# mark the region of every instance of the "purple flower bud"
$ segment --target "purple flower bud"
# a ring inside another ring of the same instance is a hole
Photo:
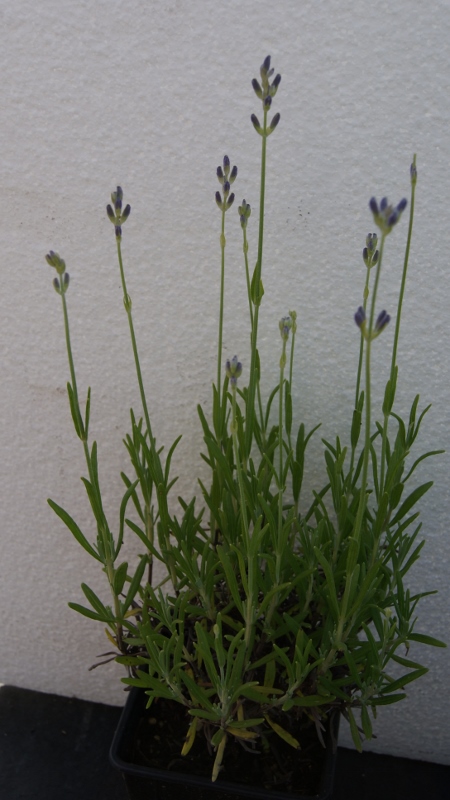
[[[365,264],[368,265],[369,259],[369,255],[368,248],[366,247],[364,247],[363,252],[363,259]]]
[[[227,180],[226,180],[223,185],[223,191],[224,195],[227,195],[229,193],[230,189],[230,182]]]
[[[228,175],[230,167],[230,161],[228,156],[226,154],[223,159],[223,167],[225,175]]]
[[[53,284],[55,291],[60,294],[61,292],[60,287],[60,283],[58,279],[58,278],[55,277],[53,280]]]
[[[375,326],[376,331],[380,333],[383,329],[389,323],[390,319],[389,313],[388,315],[385,309],[384,311],[381,311],[376,321]]]
[[[261,67],[261,73],[267,73],[270,69],[271,57],[269,54],[265,59]]]
[[[361,328],[364,323],[365,323],[366,317],[364,309],[362,306],[360,306],[354,316],[355,321],[358,327]]]
[[[277,126],[280,120],[280,113],[276,113],[278,114],[275,114],[271,122],[270,127],[270,133],[274,131]]]
[[[113,223],[115,219],[115,215],[111,205],[109,203],[106,208],[106,211],[109,218]]]
[[[271,108],[272,100],[271,96],[268,96],[264,98],[264,107],[267,109]]]
[[[395,225],[399,218],[399,215],[397,211],[398,210],[394,210],[389,216],[387,220],[387,224],[389,228],[391,228]]]
[[[261,99],[262,97],[262,90],[260,85],[257,79],[253,79],[252,82],[252,86],[254,90],[256,95]]]
[[[116,196],[115,207],[116,212],[120,212],[122,208],[122,200]]]
[[[234,182],[236,178],[238,173],[238,169],[237,166],[234,166],[231,171],[231,173],[229,177],[229,182],[232,183]]]
[[[127,204],[122,214],[122,223],[126,221],[128,218],[131,212],[131,208],[130,204]]]
[[[375,198],[373,196],[369,202],[369,206],[371,210],[374,215],[378,215],[379,211],[377,202]]]
[[[224,176],[223,171],[221,166],[220,165],[217,169],[217,176],[220,182],[223,183],[224,179]]]
[[[215,194],[215,199],[218,206],[222,211],[222,200],[221,195],[219,191],[218,190]]]
[[[397,206],[397,210],[399,213],[400,214],[404,211],[407,205],[407,199],[405,198],[403,198],[399,203]]]
[[[281,75],[279,74],[277,74],[272,83],[272,87],[278,88],[279,85],[281,81]]]
[[[229,209],[233,203],[235,198],[235,194],[233,193],[231,193],[228,198],[227,202],[227,206]]]
[[[115,232],[116,238],[121,238],[122,234],[122,231],[121,226],[116,226],[115,228]]]
[[[385,211],[388,205],[388,201],[387,197],[383,197],[380,202],[380,211]]]
[[[121,187],[119,186],[117,186],[116,193],[116,197],[120,200],[122,200],[123,196],[123,191]]]
[[[374,233],[369,233],[366,238],[366,245],[369,251],[371,252],[375,249],[378,239],[377,235]]]
[[[262,131],[259,120],[258,119],[255,114],[252,114],[251,116],[251,120],[253,125],[257,131],[257,132],[261,133]]]

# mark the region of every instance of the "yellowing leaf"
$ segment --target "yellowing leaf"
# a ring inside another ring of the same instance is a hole
[[[195,740],[196,733],[197,727],[197,717],[194,717],[188,728],[188,733],[181,752],[181,755],[184,756],[188,754]]]
[[[106,627],[105,629],[105,633],[108,639],[115,648],[117,648],[117,643],[116,641],[110,633]]]
[[[233,728],[229,726],[226,728],[226,732],[232,734],[238,738],[245,739],[249,740],[258,738],[258,734],[241,728]]]
[[[265,718],[268,723],[273,730],[285,741],[291,746],[296,749],[300,749],[300,744],[292,735],[279,725],[271,720],[269,716],[266,715]]]

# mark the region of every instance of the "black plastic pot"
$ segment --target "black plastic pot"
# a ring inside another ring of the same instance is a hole
[[[134,763],[132,755],[134,737],[140,720],[145,712],[147,698],[143,690],[133,689],[130,693],[120,719],[110,750],[110,762],[123,774],[128,791],[130,800],[178,800],[182,796],[184,800],[256,800],[331,800],[337,752],[337,739],[339,724],[339,714],[332,715],[326,741],[326,752],[320,785],[316,794],[312,795],[296,794],[232,783],[220,777],[214,784],[208,777],[198,777],[162,769],[156,769]]]

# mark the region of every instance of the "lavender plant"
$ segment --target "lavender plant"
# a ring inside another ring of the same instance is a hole
[[[129,669],[123,683],[143,688],[150,704],[160,697],[181,704],[186,712],[186,738],[182,753],[187,755],[196,737],[203,736],[213,752],[212,779],[217,779],[230,736],[252,749],[275,734],[296,748],[296,721],[307,717],[315,722],[319,738],[333,709],[347,717],[356,747],[361,749],[361,734],[370,740],[377,708],[405,698],[405,687],[428,670],[408,656],[411,644],[446,645],[416,629],[416,606],[429,592],[411,594],[404,580],[422,550],[417,505],[433,483],[414,483],[417,468],[425,458],[443,451],[416,453],[416,440],[428,406],[420,410],[417,394],[405,419],[394,409],[398,377],[397,352],[413,224],[417,172],[415,156],[411,165],[409,221],[389,373],[381,409],[373,408],[371,385],[371,353],[391,320],[386,310],[377,311],[385,242],[398,225],[407,207],[406,198],[392,206],[386,198],[369,204],[376,233],[369,233],[362,253],[366,272],[361,304],[354,315],[359,334],[354,407],[349,432],[331,442],[324,440],[325,476],[302,511],[300,505],[307,445],[318,427],[293,429],[293,384],[296,313],[292,309],[279,320],[280,342],[279,382],[268,395],[258,352],[259,314],[263,299],[264,208],[268,140],[281,119],[271,108],[282,78],[274,73],[269,55],[251,85],[262,106],[261,121],[253,114],[251,120],[262,147],[256,266],[249,269],[250,206],[244,199],[238,209],[243,242],[251,348],[250,363],[243,366],[236,355],[223,361],[223,340],[226,226],[235,197],[231,190],[238,173],[226,155],[216,172],[220,187],[215,197],[220,213],[220,284],[217,371],[211,419],[198,407],[210,480],[200,483],[202,501],[178,497],[179,511],[173,512],[171,461],[180,436],[166,452],[157,446],[146,397],[122,255],[122,229],[131,211],[118,186],[106,211],[113,224],[120,274],[143,415],[139,419],[131,409],[131,428],[124,441],[130,460],[130,473],[122,473],[124,492],[118,522],[111,527],[105,512],[99,478],[97,444],[89,439],[90,389],[85,404],[81,404],[70,340],[67,298],[69,279],[64,260],[51,250],[46,260],[58,272],[53,284],[61,299],[70,372],[68,394],[74,429],[83,446],[88,474],[82,478],[96,523],[97,539],[91,543],[70,514],[53,500],[48,502],[82,547],[100,564],[109,585],[109,601],[100,599],[85,583],[81,587],[88,605],[69,602],[70,608],[104,624],[117,661]],[[134,566],[121,559],[125,532],[137,536],[142,553]],[[155,559],[165,566],[168,576],[156,585],[152,575]],[[401,673],[398,678],[390,675],[391,664]]]

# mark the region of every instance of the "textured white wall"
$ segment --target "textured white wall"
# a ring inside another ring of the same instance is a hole
[[[133,212],[124,230],[124,249],[144,371],[159,443],[167,443],[185,429],[176,464],[183,495],[195,491],[201,436],[195,408],[199,400],[208,408],[215,360],[219,259],[215,169],[226,152],[239,167],[236,195],[256,204],[259,143],[248,118],[259,107],[249,84],[268,52],[283,78],[275,104],[283,119],[269,143],[265,277],[266,296],[261,319],[267,333],[261,348],[269,379],[275,374],[279,347],[277,320],[293,306],[298,310],[300,336],[296,415],[311,425],[322,419],[324,436],[348,430],[358,336],[352,317],[360,302],[364,269],[360,255],[366,234],[374,227],[366,204],[372,194],[398,200],[409,191],[409,166],[413,151],[418,153],[417,213],[399,361],[403,385],[398,399],[405,409],[417,390],[425,403],[433,402],[421,439],[423,447],[449,446],[448,303],[450,296],[448,201],[449,189],[449,61],[450,15],[448,2],[335,0],[227,0],[162,0],[77,0],[0,2],[1,114],[0,118],[1,254],[1,516],[0,607],[2,611],[1,682],[114,703],[124,702],[116,664],[87,673],[96,654],[107,649],[101,628],[67,609],[67,600],[81,601],[81,580],[104,592],[103,578],[45,503],[49,495],[66,507],[88,533],[93,529],[80,477],[84,469],[81,450],[71,428],[65,385],[68,377],[60,305],[44,255],[52,247],[65,257],[72,280],[68,298],[80,388],[93,390],[92,432],[99,442],[101,473],[110,518],[117,514],[126,455],[121,441],[128,424],[128,407],[138,404],[112,230],[104,211],[111,190],[120,182]],[[410,689],[408,702],[382,710],[372,750],[449,762],[448,651],[432,650],[413,653],[430,665],[430,674]],[[449,639],[448,455],[424,464],[420,478],[435,477],[435,485],[422,505],[427,548],[411,579],[413,588],[440,590],[422,603],[420,629]],[[228,231],[228,309],[224,340],[225,354],[246,356],[247,328],[239,225]],[[393,311],[406,229],[405,220],[388,241],[385,274],[393,285],[380,287],[383,305]],[[311,449],[310,476],[322,470],[320,438]],[[378,355],[388,352],[391,330],[377,344]],[[255,254],[256,208],[249,235]]]

